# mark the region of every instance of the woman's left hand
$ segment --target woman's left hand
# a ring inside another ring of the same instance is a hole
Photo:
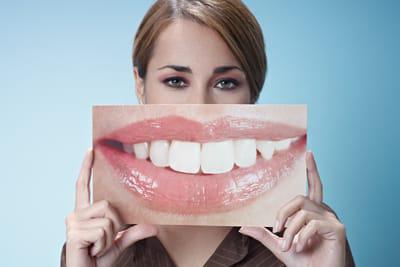
[[[259,241],[272,251],[278,259],[288,266],[345,266],[346,244],[346,237],[345,228],[328,206],[322,202],[322,185],[312,152],[307,152],[306,159],[308,182],[308,196],[298,196],[285,205],[279,210],[276,223],[273,232],[281,232],[286,224],[288,226],[284,232],[283,237],[279,237],[263,227],[241,227],[240,232],[253,238]]]

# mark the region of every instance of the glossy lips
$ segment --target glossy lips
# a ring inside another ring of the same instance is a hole
[[[229,116],[205,123],[198,122],[177,116],[169,116],[136,122],[115,131],[101,138],[95,142],[95,148],[99,149],[117,173],[121,183],[140,201],[147,207],[158,211],[182,214],[200,214],[227,211],[245,205],[270,189],[282,178],[289,175],[297,160],[305,152],[306,144],[306,136],[305,129],[272,122],[239,118]],[[204,174],[189,174],[176,172],[168,168],[158,168],[148,161],[135,158],[132,154],[125,153],[121,148],[122,144],[131,144],[147,142],[154,140],[177,140],[199,142],[205,142],[241,138],[245,138],[279,140],[294,137],[300,137],[287,150],[276,152],[271,160],[266,160],[258,156],[255,165],[245,168],[236,168],[227,173],[210,175]]]

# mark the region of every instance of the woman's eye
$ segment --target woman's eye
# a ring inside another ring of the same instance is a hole
[[[224,90],[230,90],[235,89],[238,85],[239,84],[236,80],[230,79],[223,79],[225,80],[220,80],[216,85],[217,88]]]
[[[172,77],[164,80],[163,83],[167,85],[168,86],[176,88],[183,88],[187,86],[185,81],[182,78],[178,77]]]

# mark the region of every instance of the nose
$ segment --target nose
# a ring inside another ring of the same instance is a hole
[[[202,87],[198,86],[200,87],[192,88],[191,92],[188,97],[187,102],[187,103],[192,104],[215,104],[212,98],[209,94],[208,92],[208,88],[203,86]]]

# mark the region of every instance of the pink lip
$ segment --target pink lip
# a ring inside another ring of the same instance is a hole
[[[290,173],[299,157],[306,151],[306,133],[305,129],[290,126],[280,123],[231,117],[225,117],[205,123],[201,123],[178,116],[169,116],[136,122],[115,131],[95,141],[95,150],[97,146],[120,178],[120,182],[145,206],[154,210],[165,212],[181,214],[199,214],[228,211],[249,203],[273,187],[282,178]],[[168,168],[161,168],[154,166],[150,161],[137,159],[132,155],[124,152],[117,144],[123,143],[128,144],[147,142],[154,140],[182,140],[202,142],[244,137],[249,138],[275,140],[284,139],[292,137],[300,137],[297,141],[291,144],[289,149],[277,153],[268,161],[258,157],[255,165],[247,168],[236,168],[227,173],[215,175],[178,173]]]

